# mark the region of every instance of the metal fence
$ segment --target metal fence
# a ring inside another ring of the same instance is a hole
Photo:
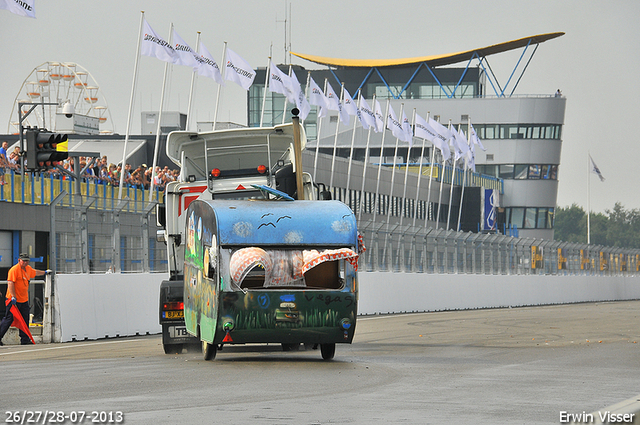
[[[105,203],[103,198],[96,196],[76,197],[62,193],[56,200],[52,213],[52,228],[51,235],[55,234],[55,248],[52,253],[55,258],[55,269],[57,273],[158,272],[168,272],[166,245],[156,242],[155,237],[157,229],[155,214],[155,202],[146,205],[128,198],[118,201]]]
[[[386,224],[369,221],[358,224],[367,249],[360,259],[360,270],[444,274],[450,273],[516,275],[548,274],[553,275],[575,274],[594,275],[634,275],[640,271],[640,249],[628,249],[555,241],[512,237],[499,234],[462,232],[440,229],[399,226],[388,228]]]

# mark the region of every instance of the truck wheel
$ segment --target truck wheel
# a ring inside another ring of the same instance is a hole
[[[204,360],[209,361],[207,360],[212,360],[215,358],[216,354],[217,348],[215,344],[211,344],[205,341],[202,341],[202,349]]]
[[[183,348],[182,344],[163,344],[163,346],[165,354],[181,354]]]
[[[328,343],[326,344],[320,344],[321,354],[323,359],[326,360],[332,360],[335,354],[335,343]]]

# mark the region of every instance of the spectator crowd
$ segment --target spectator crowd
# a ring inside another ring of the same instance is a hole
[[[109,163],[106,155],[100,158],[84,157],[78,157],[80,176],[84,181],[111,185],[116,187],[120,185],[121,175],[124,171],[123,183],[125,187],[148,189],[152,178],[152,168],[143,163],[133,170],[131,164],[126,163],[123,172],[121,164]],[[20,172],[20,149],[17,145],[10,153],[7,152],[8,142],[4,141],[0,148],[0,185],[5,185],[5,173],[11,171]],[[162,191],[169,182],[177,180],[179,175],[179,170],[171,170],[166,166],[155,166],[154,187]],[[65,170],[75,174],[74,158],[69,157],[62,165]],[[70,177],[56,168],[48,170],[48,175]]]

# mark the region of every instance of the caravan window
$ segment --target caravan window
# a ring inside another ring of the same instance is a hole
[[[229,270],[232,281],[236,286],[243,288],[276,288],[297,287],[331,289],[340,289],[344,283],[345,262],[353,267],[357,265],[358,254],[349,248],[333,249],[292,250],[272,249],[263,249],[259,247],[247,247],[230,251]]]

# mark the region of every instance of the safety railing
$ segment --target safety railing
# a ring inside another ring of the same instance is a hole
[[[492,233],[457,232],[450,230],[393,225],[389,227],[385,224],[369,221],[358,224],[367,249],[360,259],[360,270],[444,274],[450,273],[513,275],[547,274],[554,275],[584,274],[589,275],[634,275],[640,273],[640,250],[525,238],[519,238]]]

